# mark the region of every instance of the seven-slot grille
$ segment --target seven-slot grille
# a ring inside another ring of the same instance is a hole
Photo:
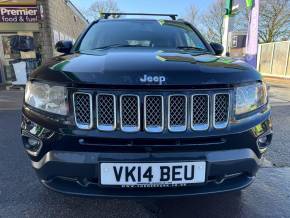
[[[135,132],[143,130],[147,132],[156,133],[164,132],[165,124],[170,132],[183,132],[190,128],[193,131],[205,131],[211,128],[219,129],[223,129],[227,127],[229,122],[230,98],[229,93],[207,94],[197,94],[185,95],[181,94],[155,95],[140,95],[124,94],[120,95],[112,94],[100,94],[96,95],[96,106],[93,110],[92,95],[87,93],[74,93],[74,101],[75,121],[79,129],[89,129],[93,128],[94,124],[93,120],[96,119],[96,126],[98,130],[105,131],[113,131],[118,129],[124,132]],[[94,117],[92,112],[95,111]]]

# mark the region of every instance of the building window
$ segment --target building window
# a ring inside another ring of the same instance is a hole
[[[238,46],[238,36],[233,36],[232,39],[232,46],[233,48],[237,48]]]

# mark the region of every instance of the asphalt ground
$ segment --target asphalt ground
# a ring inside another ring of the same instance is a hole
[[[273,142],[265,158],[263,166],[260,170],[254,183],[248,188],[242,191],[240,195],[231,193],[218,195],[203,196],[184,199],[180,198],[165,200],[149,200],[145,201],[125,200],[109,200],[66,196],[46,189],[39,183],[32,169],[29,161],[23,149],[19,133],[20,128],[21,104],[24,93],[17,91],[0,91],[0,217],[96,217],[217,217],[290,217],[290,104],[290,82],[270,80],[271,87],[270,92],[270,97],[273,110],[274,134]]]

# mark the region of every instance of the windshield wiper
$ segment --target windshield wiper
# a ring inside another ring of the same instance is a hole
[[[198,47],[188,46],[178,46],[177,49],[190,50],[206,51],[208,51],[206,49]]]
[[[138,45],[122,44],[111,44],[113,45],[109,45],[98,47],[91,49],[90,50],[106,49],[112,48],[123,47],[149,47],[147,46]]]

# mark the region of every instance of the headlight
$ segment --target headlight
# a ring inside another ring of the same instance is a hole
[[[265,84],[263,83],[258,83],[252,85],[244,86],[236,88],[236,96],[235,115],[239,115],[253,111],[257,109],[266,104],[267,104],[268,99],[267,92],[267,88]]]
[[[68,110],[66,102],[67,100],[67,90],[65,87],[59,86],[52,86],[44,83],[32,82],[34,83],[28,82],[26,86],[25,93],[25,102],[33,107],[49,112],[61,115],[67,115]]]

